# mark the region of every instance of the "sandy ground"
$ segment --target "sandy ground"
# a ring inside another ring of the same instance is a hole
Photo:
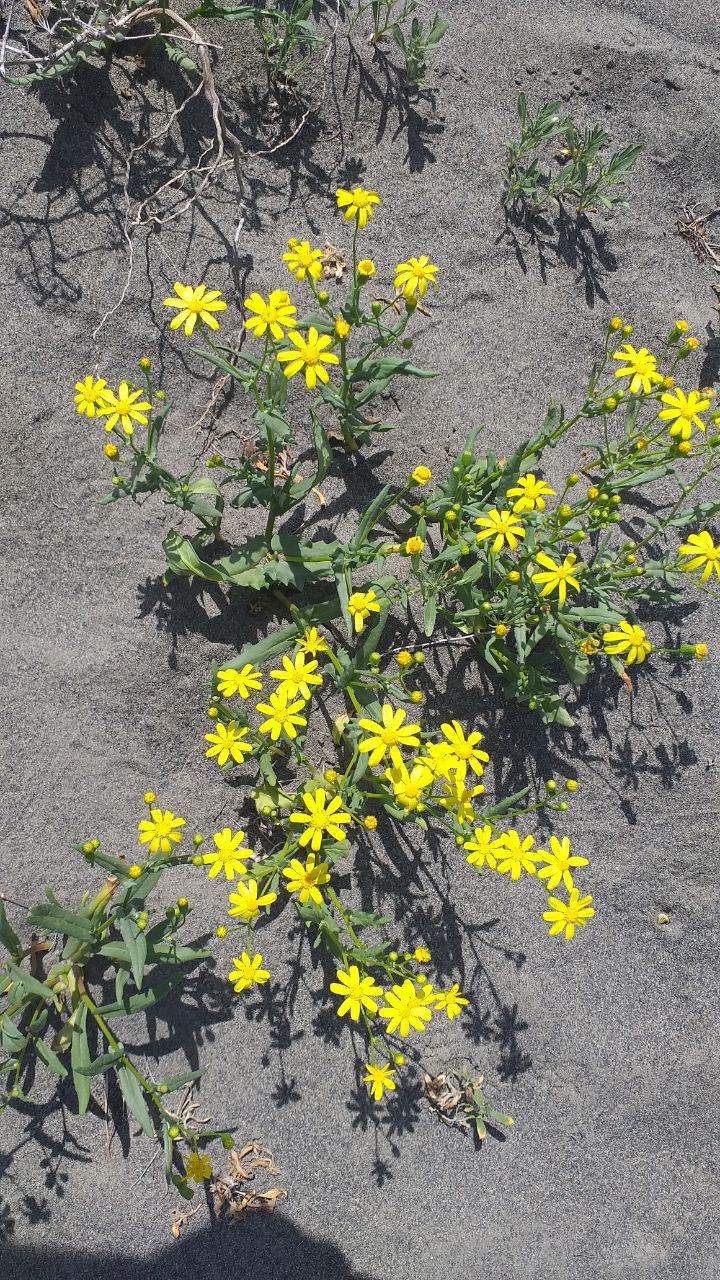
[[[87,67],[73,89],[3,90],[2,112],[3,580],[2,888],[24,902],[46,878],[70,897],[84,886],[84,868],[68,850],[71,840],[97,832],[119,851],[129,844],[146,787],[202,829],[237,819],[237,796],[198,755],[209,666],[266,626],[236,597],[223,609],[208,595],[159,587],[164,510],[99,507],[105,474],[98,430],[69,411],[72,381],[97,367],[114,382],[143,352],[162,360],[175,413],[171,448],[186,453],[209,389],[200,365],[164,330],[160,303],[172,279],[205,279],[227,291],[285,284],[277,260],[288,234],[340,239],[331,193],[339,181],[361,177],[385,202],[366,244],[383,272],[409,253],[428,252],[442,269],[442,290],[418,353],[444,377],[403,391],[397,429],[374,464],[382,480],[403,476],[420,458],[439,471],[471,422],[484,421],[491,444],[505,450],[543,411],[546,397],[575,398],[609,314],[621,313],[650,344],[681,314],[702,340],[693,372],[699,386],[716,381],[720,359],[710,273],[673,232],[681,201],[717,205],[719,55],[715,6],[702,0],[689,11],[675,3],[444,3],[452,26],[437,58],[429,92],[413,105],[381,102],[340,60],[317,122],[286,154],[249,165],[247,224],[232,252],[239,205],[229,177],[190,218],[139,248],[127,300],[92,342],[91,333],[122,287],[126,261],[116,208],[127,148],[162,118],[163,97],[151,77],[139,84],[127,62],[112,72]],[[409,851],[391,848],[379,898],[409,937],[427,939],[443,972],[459,972],[474,1001],[474,1016],[428,1033],[424,1059],[432,1070],[469,1060],[485,1073],[493,1100],[516,1117],[509,1138],[474,1150],[470,1140],[442,1128],[413,1095],[374,1114],[356,1091],[351,1044],[321,1013],[322,973],[300,938],[286,939],[287,914],[269,939],[277,981],[269,996],[234,1004],[219,975],[191,989],[182,1012],[160,1010],[152,1034],[160,1062],[196,1056],[210,1065],[200,1100],[216,1120],[271,1146],[291,1197],[279,1213],[211,1234],[204,1207],[175,1244],[160,1174],[141,1141],[126,1155],[120,1134],[108,1155],[98,1114],[68,1125],[50,1108],[3,1122],[0,1144],[0,1269],[4,1280],[168,1276],[430,1280],[541,1279],[708,1280],[718,1274],[718,1179],[715,1113],[718,1052],[717,653],[681,674],[660,662],[645,674],[634,702],[609,687],[584,700],[577,732],[549,738],[472,690],[474,720],[486,729],[500,786],[519,776],[577,773],[582,787],[565,829],[590,856],[599,919],[569,946],[547,938],[530,895],[437,858],[431,879],[418,873]],[[601,220],[574,246],[549,233],[544,249],[507,238],[498,197],[503,152],[520,87],[535,101],[559,94],[584,122],[605,121],[618,143],[645,141],[628,211]],[[193,882],[198,932],[216,923],[223,900],[210,884]],[[694,637],[717,643],[717,619],[708,607],[685,619]],[[243,430],[243,405],[233,401],[219,427]],[[300,981],[287,989],[299,953]]]

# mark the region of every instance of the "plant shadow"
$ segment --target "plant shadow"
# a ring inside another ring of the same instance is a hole
[[[576,273],[576,282],[583,285],[587,304],[593,308],[598,298],[605,303],[609,300],[605,287],[606,276],[618,269],[618,261],[610,247],[608,233],[602,228],[598,227],[584,214],[573,214],[561,204],[553,220],[540,213],[534,215],[521,208],[505,210],[505,226],[498,241],[505,240],[509,243],[524,275],[530,270],[528,260],[531,253],[536,257],[536,265],[543,283],[547,283],[549,271],[561,263]]]

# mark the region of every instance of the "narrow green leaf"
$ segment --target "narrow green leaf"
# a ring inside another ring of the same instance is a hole
[[[137,922],[127,917],[116,917],[116,922],[127,948],[130,960],[133,977],[137,990],[141,989],[143,980],[148,948],[147,940],[144,931],[140,929]]]
[[[63,1078],[67,1077],[67,1069],[53,1050],[41,1040],[39,1038],[35,1043],[35,1049],[38,1056],[51,1072]]]
[[[129,1109],[146,1135],[152,1139],[155,1135],[155,1130],[142,1088],[133,1072],[125,1065],[117,1067],[117,1077],[122,1094]]]
[[[151,1007],[164,998],[180,983],[187,977],[185,971],[180,971],[152,984],[143,992],[133,995],[124,994],[122,1000],[100,1007],[98,1011],[102,1017],[107,1018],[113,1016],[128,1016]]]
[[[73,1019],[71,1045],[71,1064],[73,1075],[73,1082],[77,1098],[78,1108],[78,1114],[82,1115],[86,1112],[90,1098],[90,1082],[83,1069],[88,1067],[91,1061],[86,1026],[88,1009],[83,1003],[77,1007]]]
[[[83,942],[91,943],[95,940],[95,936],[87,918],[78,914],[66,910],[54,901],[47,904],[40,903],[31,908],[27,918],[28,925],[47,934],[63,934]]]
[[[22,953],[22,944],[19,938],[10,925],[8,921],[3,901],[0,897],[0,941],[14,960]]]
[[[81,1076],[92,1077],[98,1075],[103,1074],[122,1060],[124,1054],[119,1051],[110,1051],[110,1052],[100,1055],[89,1063],[86,1067],[77,1067],[76,1069]]]

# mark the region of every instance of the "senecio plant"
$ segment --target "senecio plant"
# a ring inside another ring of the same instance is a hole
[[[184,984],[192,968],[212,954],[197,941],[182,944],[178,936],[191,909],[185,896],[164,910],[151,907],[147,899],[170,868],[191,864],[192,856],[174,850],[182,822],[155,808],[155,794],[146,793],[149,814],[138,823],[138,842],[148,856],[133,863],[104,851],[95,837],[74,846],[88,864],[106,872],[104,884],[94,895],[87,891],[78,906],[65,907],[48,886],[45,900],[30,908],[25,922],[31,936],[25,943],[10,924],[4,902],[0,897],[0,1035],[0,1114],[10,1106],[26,1110],[33,1102],[32,1087],[41,1085],[43,1067],[60,1083],[71,1079],[77,1113],[82,1116],[91,1104],[93,1081],[113,1074],[127,1109],[144,1133],[162,1146],[167,1181],[186,1198],[192,1198],[189,1180],[202,1182],[212,1170],[198,1146],[218,1137],[227,1150],[233,1146],[232,1135],[195,1123],[193,1110],[173,1103],[173,1095],[203,1076],[204,1067],[160,1079],[153,1077],[124,1043],[118,1022],[156,1006]]]

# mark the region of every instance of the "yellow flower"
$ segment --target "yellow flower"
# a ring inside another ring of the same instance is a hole
[[[455,983],[448,991],[438,992],[433,995],[435,1010],[445,1011],[449,1020],[451,1020],[461,1012],[462,1008],[470,1003],[469,999],[460,994],[459,984]]]
[[[311,696],[311,687],[322,685],[323,677],[315,672],[319,663],[315,660],[307,660],[305,652],[297,652],[292,659],[286,655],[282,656],[282,670],[278,669],[270,672],[271,678],[279,681],[278,692],[285,692],[289,700],[297,696],[302,697],[306,702]]]
[[[704,643],[697,643],[694,647],[693,656],[700,661],[708,656],[708,646]]]
[[[185,820],[176,816],[169,810],[162,811],[153,807],[149,812],[149,819],[141,820],[138,824],[139,844],[149,844],[150,852],[155,854],[159,850],[164,854],[168,854],[171,850],[173,843],[178,843],[182,837],[181,833],[176,829],[185,825]]]
[[[403,809],[410,811],[416,808],[424,790],[433,782],[433,773],[423,764],[414,763],[410,770],[401,762],[393,767],[386,770],[385,775],[392,787],[394,796]]]
[[[291,331],[287,335],[294,348],[277,351],[277,360],[282,363],[287,362],[283,371],[287,379],[304,369],[306,385],[311,389],[315,387],[318,378],[324,384],[330,380],[324,364],[339,364],[339,357],[327,349],[333,340],[329,334],[320,334],[314,326],[310,326],[307,332],[307,339],[297,331]]]
[[[383,1094],[383,1090],[394,1091],[397,1087],[392,1077],[396,1074],[393,1068],[387,1063],[382,1066],[370,1063],[365,1063],[366,1073],[361,1079],[370,1085],[369,1092],[375,1101],[381,1101]]]
[[[258,292],[253,292],[244,302],[244,307],[253,314],[245,321],[245,327],[257,338],[263,337],[268,329],[275,340],[281,340],[285,335],[285,330],[292,330],[296,324],[296,310],[286,290],[279,289],[270,292],[267,302]]]
[[[489,755],[477,746],[483,739],[483,734],[479,731],[473,731],[466,736],[458,720],[452,722],[440,724],[441,730],[448,744],[444,759],[448,768],[453,770],[458,781],[462,782],[466,775],[468,765],[477,776],[481,776],[484,770],[484,764],[489,763]]]
[[[669,407],[660,411],[659,418],[673,422],[669,429],[669,434],[674,437],[678,436],[683,440],[688,440],[691,435],[693,423],[702,431],[706,431],[706,425],[698,414],[710,407],[711,399],[705,398],[699,392],[692,390],[687,396],[678,386],[673,394],[667,393],[661,396],[661,401]]]
[[[142,874],[143,868],[138,864],[133,864],[128,867],[128,873],[129,877],[135,879],[139,878]]]
[[[630,344],[626,343],[623,348],[613,354],[613,359],[625,361],[624,366],[615,371],[616,378],[631,377],[629,389],[631,393],[642,390],[646,394],[650,392],[652,385],[662,381],[662,377],[656,369],[656,359],[645,347],[637,350]]]
[[[629,665],[642,663],[651,649],[650,643],[646,638],[646,632],[638,625],[634,625],[624,620],[619,623],[618,629],[605,632],[603,639],[603,643],[606,654],[611,655],[625,654],[625,661]]]
[[[143,798],[144,803],[151,805],[156,799],[156,795],[153,791],[148,791],[144,793]]]
[[[689,349],[694,350],[699,347],[699,340],[695,336],[691,336],[686,339],[686,344]]]
[[[466,861],[471,865],[481,867],[486,865],[493,869],[497,868],[497,857],[502,855],[506,847],[502,837],[496,837],[490,824],[486,824],[481,828],[474,828],[474,838],[464,842],[463,847],[469,852]]]
[[[376,596],[374,590],[370,589],[363,592],[355,592],[350,595],[348,602],[348,613],[353,620],[355,633],[359,633],[363,630],[364,624],[370,614],[380,612],[380,606],[376,601]]]
[[[328,651],[328,646],[326,640],[318,630],[314,627],[308,627],[302,637],[297,638],[296,643],[301,652],[314,657],[319,653]]]
[[[423,465],[420,465],[415,467],[411,473],[410,479],[416,484],[421,486],[427,484],[431,478],[432,473],[430,469]]]
[[[321,787],[314,792],[304,792],[302,796],[307,812],[297,811],[289,815],[289,819],[292,823],[304,825],[306,829],[298,836],[298,842],[301,847],[310,845],[313,851],[317,852],[326,833],[331,839],[339,841],[347,838],[342,826],[351,821],[351,814],[342,811],[342,799],[338,796],[332,797],[326,805],[326,791]]]
[[[682,567],[685,573],[692,573],[702,567],[700,581],[705,582],[715,572],[720,578],[720,548],[716,546],[707,530],[703,529],[699,534],[688,534],[688,541],[678,548],[680,555],[692,557]]]
[[[426,948],[422,946],[416,946],[413,951],[412,957],[417,963],[426,964],[430,962],[432,957],[430,951]]]
[[[312,249],[308,241],[298,241],[292,238],[288,243],[288,252],[283,253],[282,259],[286,264],[288,270],[300,281],[304,280],[306,274],[316,281],[320,279],[322,272],[322,265],[323,251],[319,249]]]
[[[241,847],[246,834],[243,830],[233,833],[230,827],[225,827],[222,831],[216,832],[213,837],[216,848],[202,855],[202,863],[209,867],[208,878],[213,879],[224,871],[227,880],[234,880],[236,876],[245,874],[246,868],[243,858],[252,856],[252,851],[248,848]]]
[[[559,840],[555,836],[551,836],[549,841],[550,845],[550,851],[542,850],[538,851],[547,865],[538,870],[537,874],[539,879],[546,879],[548,890],[554,889],[562,882],[568,891],[573,888],[573,881],[571,868],[588,865],[589,859],[570,854],[570,842],[567,836]]]
[[[412,536],[406,541],[405,548],[405,553],[408,555],[413,555],[421,553],[425,545],[423,539],[418,536]]]
[[[179,308],[178,313],[171,320],[171,329],[176,329],[183,325],[186,336],[191,336],[198,318],[212,330],[218,330],[219,324],[212,313],[225,310],[227,304],[221,300],[221,293],[217,290],[208,291],[204,283],[195,287],[175,282],[173,287],[178,297],[165,299],[162,305]]]
[[[373,815],[367,815],[363,820],[363,825],[365,829],[370,830],[374,830],[377,826],[377,818]]]
[[[99,412],[105,398],[106,384],[105,380],[101,379],[94,380],[89,374],[84,380],[75,383],[75,390],[74,401],[78,414],[92,418]]]
[[[351,327],[350,323],[342,317],[342,315],[338,312],[335,322],[335,333],[337,338],[341,340],[347,337]]]
[[[185,1172],[187,1177],[199,1183],[208,1179],[212,1176],[212,1167],[209,1158],[201,1155],[197,1152],[193,1152],[185,1157]]]
[[[115,459],[118,455],[118,447],[113,442],[107,441],[103,447],[103,452],[110,460]]]
[[[395,272],[394,288],[403,292],[406,297],[411,296],[417,292],[420,297],[424,296],[429,282],[436,286],[435,276],[438,270],[437,266],[431,264],[427,256],[410,257],[407,261],[397,264]]]
[[[375,274],[376,269],[375,264],[370,258],[359,260],[357,266],[358,274],[363,277],[369,278]]]
[[[254,749],[254,744],[244,741],[248,733],[248,728],[238,729],[236,721],[232,720],[226,725],[221,722],[217,723],[215,732],[204,735],[205,740],[212,745],[205,752],[206,758],[216,757],[218,765],[224,766],[230,757],[237,763],[242,764],[246,755],[251,753]]]
[[[234,986],[235,992],[241,992],[255,984],[262,985],[270,979],[270,972],[262,968],[262,955],[258,952],[251,958],[248,952],[243,952],[241,956],[232,958],[232,964],[236,967],[228,973],[228,979]]]
[[[574,936],[575,928],[584,926],[588,920],[596,914],[592,905],[592,895],[580,897],[577,889],[573,887],[569,893],[569,899],[567,903],[555,897],[548,897],[548,904],[549,910],[543,913],[543,919],[550,922],[549,935],[556,935],[564,933],[565,938],[569,940]]]
[[[515,549],[519,539],[525,536],[524,528],[515,515],[509,510],[492,509],[483,516],[477,518],[474,523],[483,531],[476,533],[476,541],[479,545],[484,539],[494,537],[491,549],[493,553],[499,552],[507,542],[511,550]]]
[[[427,742],[424,748],[425,754],[417,756],[417,762],[423,764],[430,769],[435,778],[444,778],[448,781],[452,780],[453,773],[457,763],[451,752],[448,742]]]
[[[259,727],[259,733],[269,733],[272,741],[277,741],[281,734],[285,733],[290,739],[296,739],[298,727],[307,726],[307,719],[298,713],[306,706],[304,700],[299,700],[289,705],[286,691],[279,690],[270,694],[268,703],[257,704],[256,710],[268,717]]]
[[[529,874],[536,874],[535,863],[539,861],[541,856],[540,852],[531,852],[534,841],[533,836],[529,835],[522,840],[516,831],[510,830],[500,837],[501,847],[498,852],[498,862],[497,871],[502,874],[509,872],[513,880],[518,880],[523,869]]]
[[[273,893],[258,894],[258,883],[254,879],[247,882],[238,879],[235,887],[236,891],[228,895],[228,900],[232,905],[227,912],[231,916],[237,916],[244,920],[251,921],[260,915],[262,908],[270,905],[277,900],[277,894]]]
[[[688,329],[688,325],[686,321],[682,319],[680,319],[675,322],[675,328],[678,333],[685,333]]]
[[[318,886],[328,883],[330,879],[326,863],[315,864],[315,852],[309,852],[305,865],[297,858],[292,859],[288,867],[283,869],[283,875],[289,880],[285,888],[291,893],[298,893],[299,901],[303,904],[310,899],[318,905],[323,901],[322,894]]]
[[[556,564],[549,555],[543,552],[538,552],[535,557],[537,561],[546,571],[531,575],[533,583],[543,584],[539,594],[544,598],[557,589],[560,604],[565,603],[567,596],[567,589],[570,585],[576,591],[580,591],[580,584],[576,576],[572,576],[577,557],[572,553],[565,556],[562,564]]]
[[[410,979],[405,979],[404,983],[394,985],[391,991],[384,994],[388,1005],[379,1009],[380,1017],[387,1020],[387,1034],[394,1034],[397,1030],[402,1037],[406,1036],[410,1028],[420,1031],[425,1029],[425,1023],[430,1021],[433,1012],[428,1006],[430,987],[423,987],[418,990]]]
[[[591,656],[598,652],[599,646],[598,640],[593,636],[588,637],[579,644],[579,649],[588,656]]]
[[[372,218],[374,211],[372,206],[381,204],[376,192],[358,187],[349,190],[342,188],[336,189],[337,208],[343,211],[346,221],[356,217],[358,228],[364,228],[368,220]]]
[[[554,496],[556,491],[547,486],[545,482],[531,473],[527,473],[519,478],[515,486],[507,490],[506,497],[516,497],[513,507],[513,512],[532,511],[536,508],[541,511],[545,509],[545,496]]]
[[[455,777],[443,783],[443,795],[438,798],[441,806],[447,809],[454,809],[458,820],[462,824],[468,823],[474,820],[474,816],[472,804],[474,799],[485,792],[485,787],[482,783],[472,787],[466,787],[464,781]]]
[[[145,411],[151,409],[151,403],[137,399],[144,393],[138,389],[131,391],[129,383],[125,381],[120,383],[117,394],[109,388],[105,390],[102,403],[98,405],[97,413],[107,417],[105,424],[105,431],[111,431],[119,420],[126,435],[133,435],[133,422],[146,426],[148,421]]]
[[[342,1002],[336,1011],[340,1018],[347,1013],[353,1021],[358,1021],[362,1012],[374,1014],[378,1011],[378,1005],[374,997],[383,996],[383,989],[376,985],[371,975],[361,978],[359,968],[353,964],[346,970],[338,969],[335,982],[331,983],[329,988],[332,993],[342,997]]]
[[[226,699],[239,694],[243,699],[247,698],[251,691],[261,691],[262,687],[261,673],[253,668],[252,664],[246,663],[240,671],[233,668],[228,668],[219,670],[216,677],[220,694]]]
[[[398,746],[413,747],[420,745],[419,733],[421,726],[417,724],[403,725],[407,714],[402,708],[394,709],[390,703],[384,703],[381,709],[381,721],[376,721],[364,718],[358,720],[358,726],[370,735],[359,742],[358,746],[359,752],[368,753],[368,761],[371,766],[378,765],[389,749],[394,766],[400,767],[403,761]]]
[[[401,650],[396,655],[396,662],[401,668],[410,666],[413,662],[412,654],[407,650]]]

